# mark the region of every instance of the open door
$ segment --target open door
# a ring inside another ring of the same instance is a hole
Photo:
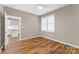
[[[4,35],[5,33],[4,44],[4,49],[6,49],[8,45],[9,39],[8,38],[8,34],[9,30],[7,29],[15,30],[16,28],[18,31],[18,36],[20,41],[21,37],[21,17],[14,16],[10,15],[7,15],[5,12],[5,23],[4,21],[5,24],[4,29],[5,27],[5,31]],[[16,27],[12,26],[8,28],[8,20],[10,20],[10,19],[14,20],[18,20],[18,24],[19,22],[18,27]],[[12,33],[14,33],[13,31]],[[17,29],[17,28],[18,28],[19,29]]]
[[[5,25],[4,28],[5,26],[5,35],[4,44],[5,48],[4,46],[5,50],[8,44],[8,40],[7,33],[8,29],[7,31],[7,14],[5,12],[5,23],[4,21]]]

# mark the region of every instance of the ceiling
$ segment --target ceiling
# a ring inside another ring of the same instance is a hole
[[[55,10],[59,8],[61,8],[65,6],[67,6],[67,4],[5,4],[5,6],[9,7],[23,11],[31,13],[37,15],[42,15],[48,12]],[[38,7],[41,6],[40,8],[42,9],[39,9]]]

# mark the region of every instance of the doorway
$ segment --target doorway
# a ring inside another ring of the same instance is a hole
[[[7,15],[5,12],[5,41],[4,39],[5,43],[4,41],[5,44],[4,45],[6,50],[7,46],[9,46],[9,44],[16,41],[21,39],[21,17],[14,16],[12,15]]]

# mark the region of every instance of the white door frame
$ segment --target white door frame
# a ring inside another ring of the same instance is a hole
[[[8,18],[16,19],[20,21],[19,24],[20,27],[19,32],[20,33],[19,40],[21,40],[21,17],[14,16],[10,15],[7,15],[7,19]]]
[[[6,23],[9,17],[10,18],[19,20],[19,28],[20,26],[19,33],[19,40],[21,40],[21,17],[11,15],[7,15],[5,11],[5,25],[6,27]],[[6,48],[8,44],[7,42],[7,45],[5,41],[5,48]],[[5,31],[6,33],[6,28]],[[6,41],[6,37],[5,40]]]

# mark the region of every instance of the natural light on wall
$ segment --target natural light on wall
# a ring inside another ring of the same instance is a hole
[[[55,30],[55,14],[51,15],[49,15],[47,16],[41,17],[41,31],[49,32],[53,32],[54,34]]]

